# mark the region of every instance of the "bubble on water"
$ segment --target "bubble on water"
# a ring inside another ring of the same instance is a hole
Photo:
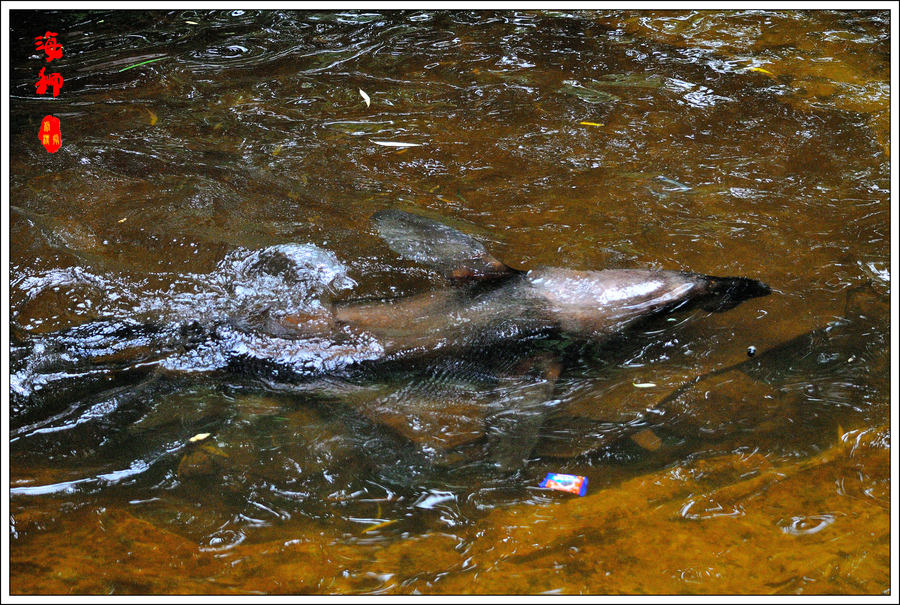
[[[11,372],[11,392],[24,399],[50,384],[85,379],[110,370],[103,365],[95,367],[85,362],[145,347],[160,354],[154,362],[165,368],[186,372],[206,372],[224,368],[235,358],[263,363],[267,369],[307,375],[330,371],[354,361],[376,358],[383,354],[382,346],[369,337],[349,334],[338,344],[319,338],[281,338],[265,333],[266,319],[303,312],[323,313],[324,303],[331,294],[356,286],[334,254],[311,244],[283,244],[255,250],[237,249],[225,256],[211,273],[174,275],[163,273],[138,277],[113,273],[98,275],[77,267],[30,274],[13,284],[25,295],[26,304],[45,293],[59,291],[59,311],[80,305],[102,320],[36,338]],[[185,340],[181,331],[198,322],[214,331],[200,335],[203,341],[185,349],[172,350],[171,343]],[[73,296],[86,287],[92,301]],[[145,335],[141,330],[144,325],[158,326]]]
[[[230,549],[242,543],[247,538],[243,531],[231,529],[220,529],[206,539],[206,545],[201,545],[199,550],[204,551],[222,551]]]
[[[347,269],[336,257],[333,253],[309,244],[282,244],[254,251],[238,250],[231,253],[218,265],[217,272],[254,282],[261,286],[281,288],[285,285],[297,285],[317,289],[325,288],[344,289],[354,286],[355,282],[347,276]],[[276,279],[276,284],[269,284],[269,279]]]
[[[284,244],[253,251],[239,249],[229,254],[219,263],[215,272],[209,276],[209,283],[227,295],[226,306],[232,314],[237,311],[250,312],[264,310],[271,312],[295,312],[299,310],[310,310],[321,307],[321,297],[354,287],[356,283],[347,275],[347,268],[329,251],[308,244]]]
[[[819,515],[797,516],[792,517],[789,521],[785,520],[780,521],[779,525],[784,533],[795,535],[808,535],[817,533],[832,524],[836,518],[834,514],[823,514]]]
[[[240,359],[246,362],[254,361],[265,365],[268,374],[276,378],[283,372],[285,378],[295,375],[316,375],[332,371],[355,362],[380,358],[383,354],[383,346],[369,335],[350,336],[345,342],[337,343],[323,338],[281,338],[270,335],[242,331],[231,326],[223,325],[216,330],[216,338],[187,351],[175,354],[161,361],[162,368],[187,372],[205,372],[225,367],[235,359]]]
[[[255,250],[238,249],[227,254],[211,273],[178,275],[168,290],[143,291],[138,308],[131,311],[180,322],[187,318],[210,320],[218,320],[262,314],[275,315],[320,309],[324,298],[341,291],[353,288],[357,283],[347,275],[347,268],[329,251],[307,244],[283,244]]]

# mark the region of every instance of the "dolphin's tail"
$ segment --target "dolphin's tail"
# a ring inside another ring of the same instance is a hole
[[[772,291],[768,285],[760,281],[748,278],[738,277],[724,277],[704,276],[708,284],[707,289],[708,295],[699,306],[705,310],[713,312],[719,312],[728,310],[749,299],[768,295]]]

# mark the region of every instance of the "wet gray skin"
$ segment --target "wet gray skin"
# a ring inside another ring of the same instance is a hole
[[[377,301],[317,305],[298,313],[269,318],[269,329],[260,332],[238,318],[204,327],[198,320],[163,326],[116,322],[89,324],[32,342],[34,364],[12,376],[13,394],[27,399],[55,376],[94,378],[104,385],[109,378],[136,372],[201,373],[213,370],[251,371],[271,382],[307,383],[310,389],[334,389],[333,379],[322,386],[321,377],[331,377],[359,384],[375,370],[407,369],[416,362],[427,368],[420,392],[400,401],[394,393],[387,402],[376,388],[356,390],[357,403],[363,414],[426,447],[450,449],[474,441],[488,443],[477,453],[503,469],[519,468],[526,462],[551,407],[546,404],[561,369],[558,355],[541,348],[540,343],[559,338],[596,342],[619,334],[637,322],[658,315],[697,306],[712,311],[724,311],[749,298],[769,294],[767,285],[748,278],[719,278],[684,272],[630,269],[579,271],[563,268],[539,268],[525,272],[512,269],[492,257],[479,242],[457,230],[422,216],[391,210],[375,214],[374,225],[391,248],[401,256],[444,272],[452,286],[410,297]],[[516,380],[519,385],[488,405],[459,406],[459,397],[433,381],[436,364],[445,369],[448,363],[462,364],[464,379],[481,370],[493,380]],[[446,410],[460,409],[476,428],[431,444],[428,433],[439,433],[459,419],[448,419]],[[430,419],[405,422],[405,416],[420,413],[424,397],[435,407]]]
[[[637,321],[670,310],[699,305],[710,311],[725,311],[746,299],[770,293],[767,285],[747,278],[720,278],[682,272],[629,269],[586,271],[547,267],[524,272],[513,270],[489,255],[482,244],[457,230],[427,218],[394,209],[377,213],[373,218],[380,234],[399,255],[444,271],[449,278],[462,282],[481,282],[480,287],[464,286],[431,292],[415,297],[369,303],[340,305],[334,309],[333,321],[352,330],[374,336],[388,358],[449,347],[484,346],[498,341],[530,337],[551,331],[596,341],[618,333]]]
[[[433,292],[409,298],[369,303],[340,305],[334,308],[333,321],[339,326],[345,326],[355,333],[372,335],[382,348],[384,358],[396,358],[449,348],[492,345],[504,340],[531,338],[541,334],[558,333],[582,339],[600,340],[619,333],[641,319],[698,303],[708,303],[711,309],[730,307],[737,303],[724,292],[730,285],[747,297],[768,293],[766,286],[757,282],[725,281],[700,275],[670,271],[632,270],[577,271],[563,268],[540,268],[521,274],[512,274],[485,291],[477,293],[463,287]]]
[[[355,332],[373,335],[387,359],[450,347],[485,346],[504,340],[523,339],[543,334],[558,333],[581,339],[600,340],[619,333],[639,320],[668,311],[698,305],[710,311],[726,310],[747,299],[768,294],[768,285],[747,278],[719,278],[684,272],[628,269],[593,271],[579,271],[562,268],[539,268],[525,272],[517,271],[490,256],[480,243],[461,232],[427,218],[390,209],[372,217],[380,233],[394,251],[406,258],[443,271],[449,278],[477,286],[460,286],[408,298],[334,307],[332,321]]]

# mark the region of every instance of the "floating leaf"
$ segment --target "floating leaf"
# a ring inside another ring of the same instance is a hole
[[[169,57],[164,57],[157,58],[145,61],[134,64],[119,70],[121,72],[143,65],[151,63],[162,60]]]
[[[126,221],[127,219],[127,217],[123,217],[123,218],[116,222],[121,223],[122,223]]]
[[[671,191],[687,191],[691,190],[691,187],[663,175],[658,175],[653,179],[671,186],[667,188],[664,190]]]
[[[208,433],[199,433],[189,439],[189,442],[196,442],[201,441],[207,438],[212,434]]]
[[[605,126],[603,125],[605,124],[586,121],[582,121],[578,123],[581,125],[599,127]]]
[[[637,445],[648,451],[656,451],[660,449],[662,442],[660,438],[650,429],[645,429],[632,435],[631,438]]]
[[[359,92],[365,102],[367,107],[371,106],[370,105],[370,97],[361,89],[359,89]]]
[[[361,531],[361,533],[365,533],[377,530],[397,522],[397,519],[392,519],[386,521],[369,526]]]
[[[633,386],[637,388],[650,388],[658,386],[654,383],[650,382],[645,382],[647,383],[633,383]]]
[[[403,142],[381,141],[372,141],[374,144],[387,147],[403,148],[414,147],[422,146],[422,144],[410,143]]]
[[[763,73],[771,76],[775,75],[771,72],[763,68],[757,67],[752,67],[748,69],[750,70],[748,71],[754,71]]]
[[[194,25],[198,25],[198,23],[193,21],[185,21],[186,24]]]

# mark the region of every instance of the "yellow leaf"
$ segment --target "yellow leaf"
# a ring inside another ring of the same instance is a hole
[[[644,449],[650,451],[656,451],[660,449],[662,443],[660,438],[650,429],[645,429],[632,435],[631,438],[635,443]]]
[[[645,382],[647,383],[633,383],[633,386],[637,388],[650,388],[658,386],[654,383],[650,382]]]
[[[189,439],[189,442],[196,442],[201,441],[209,437],[211,433],[199,433]]]
[[[397,522],[396,518],[391,520],[388,520],[368,527],[363,529],[361,533],[365,533],[373,531],[387,526]]]
[[[589,126],[600,127],[605,126],[603,125],[605,124],[586,121],[582,121],[578,124]]]
[[[771,76],[775,75],[771,72],[763,68],[757,67],[752,67],[748,69],[750,70],[748,71],[754,71],[763,73]]]
[[[151,126],[156,124],[158,120],[157,116],[154,112],[149,109],[145,107],[144,109],[148,112],[150,119],[150,124]]]
[[[122,223],[126,221],[127,219],[127,217],[125,217],[123,218],[116,222],[121,223]]]

